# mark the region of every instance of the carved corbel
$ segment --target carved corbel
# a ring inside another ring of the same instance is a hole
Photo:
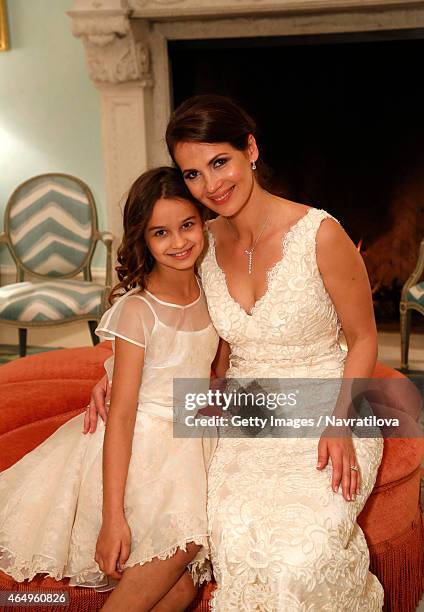
[[[67,14],[72,18],[72,34],[81,39],[84,45],[90,78],[96,83],[104,83],[117,84],[126,82],[137,81],[146,86],[152,86],[152,78],[150,70],[150,52],[147,44],[142,41],[135,39],[131,25],[128,11],[113,10],[109,11],[71,11]]]

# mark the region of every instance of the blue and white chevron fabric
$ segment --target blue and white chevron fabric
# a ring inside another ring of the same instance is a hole
[[[102,299],[105,287],[91,282],[72,280],[53,280],[39,283],[25,282],[20,282],[0,288],[0,321],[19,321],[24,323],[54,321],[58,322],[74,317],[89,315],[92,320],[99,320],[102,313]]]
[[[413,302],[420,305],[424,307],[424,281],[410,288],[407,294],[407,302]]]
[[[20,187],[12,196],[9,212],[9,234],[15,252],[26,268],[39,274],[55,277],[70,274],[82,265],[90,248],[93,225],[91,205],[81,185],[70,178],[60,176],[58,177],[36,177]]]

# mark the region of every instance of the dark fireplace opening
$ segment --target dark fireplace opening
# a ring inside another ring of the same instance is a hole
[[[261,156],[273,171],[273,190],[284,197],[325,209],[338,218],[354,242],[359,245],[370,276],[377,322],[397,322],[401,287],[415,267],[420,240],[424,235],[424,85],[421,75],[421,65],[424,54],[424,31],[400,32],[268,38],[180,41],[169,42],[174,107],[193,94],[214,92],[230,96],[244,106],[258,121]],[[422,317],[416,317],[413,322],[419,324]]]

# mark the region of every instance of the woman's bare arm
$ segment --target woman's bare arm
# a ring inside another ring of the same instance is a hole
[[[326,220],[321,224],[317,237],[317,260],[324,284],[336,309],[348,347],[348,352],[344,369],[344,378],[370,378],[373,373],[377,357],[377,333],[373,309],[371,290],[366,268],[362,257],[350,239],[338,223],[332,220]]]
[[[324,220],[320,227],[317,236],[317,262],[325,286],[331,298],[342,326],[348,347],[348,354],[345,362],[343,379],[370,378],[373,373],[377,357],[377,334],[374,316],[370,286],[365,266],[361,256],[352,242],[338,223],[333,220]],[[332,489],[337,491],[341,483],[343,494],[346,500],[354,500],[360,489],[361,481],[359,472],[351,470],[350,466],[357,464],[351,436],[333,438],[322,435],[318,447],[318,469],[323,469],[331,457],[332,469]],[[348,405],[350,400],[349,383],[342,388],[338,403],[338,409]]]

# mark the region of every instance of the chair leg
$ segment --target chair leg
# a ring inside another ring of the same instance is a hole
[[[411,310],[409,310],[401,303],[400,310],[400,321],[401,343],[401,370],[409,370],[408,359],[409,349],[409,345],[411,322]]]
[[[25,328],[19,328],[19,356],[21,357],[25,357],[26,355],[27,341],[27,329]]]
[[[96,321],[88,321],[88,325],[90,330],[91,337],[92,339],[93,345],[97,345],[100,341],[99,337],[95,334],[95,329],[97,328],[98,324]]]

